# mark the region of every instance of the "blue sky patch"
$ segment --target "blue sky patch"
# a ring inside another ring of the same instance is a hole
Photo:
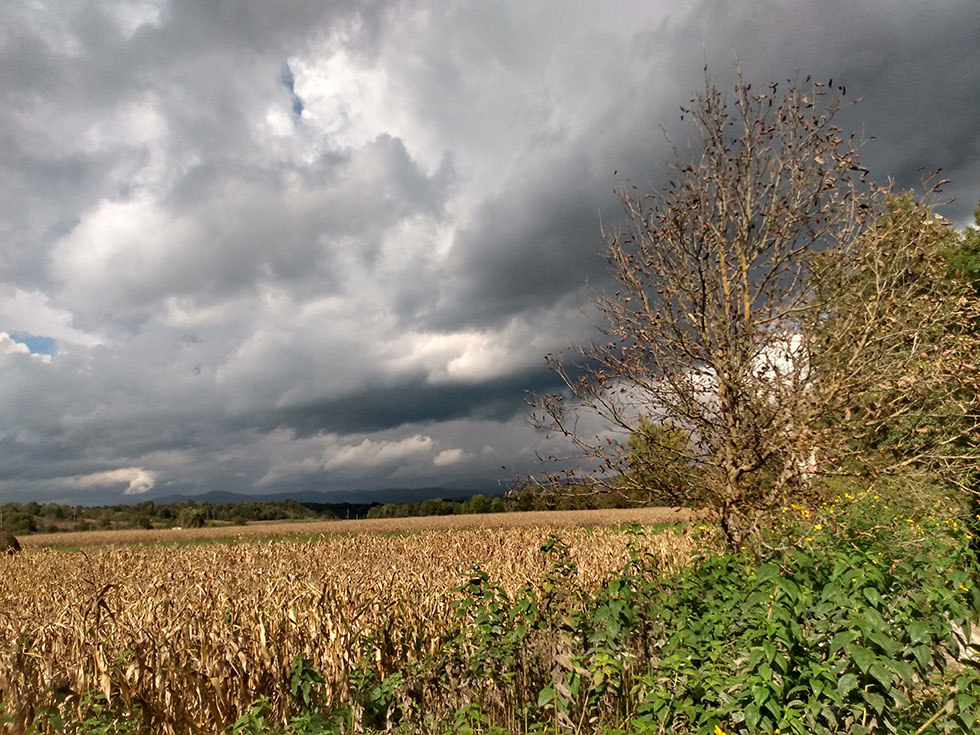
[[[38,336],[22,333],[16,333],[11,335],[12,339],[27,346],[33,354],[43,354],[54,355],[56,351],[56,342],[54,338]]]
[[[283,66],[280,77],[280,81],[289,92],[291,96],[292,108],[294,114],[298,117],[302,114],[304,107],[303,100],[295,93],[295,79],[292,71],[287,61]]]

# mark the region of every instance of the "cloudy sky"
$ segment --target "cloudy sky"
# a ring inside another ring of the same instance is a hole
[[[874,177],[913,187],[925,171],[941,167],[951,180],[946,217],[966,226],[980,197],[980,1],[817,0],[582,2],[228,0],[116,1],[9,0],[0,6],[0,500],[118,503],[216,489],[249,492],[427,486],[485,487],[537,468],[535,454],[556,449],[525,425],[524,391],[554,388],[542,356],[589,336],[586,281],[602,284],[599,224],[616,222],[619,184],[658,185],[668,156],[659,126],[678,131],[678,108],[699,85],[706,60],[720,81],[730,80],[734,48],[749,79],[761,83],[809,74],[846,85],[848,98],[865,97],[842,118],[843,127],[873,137],[863,156]]]

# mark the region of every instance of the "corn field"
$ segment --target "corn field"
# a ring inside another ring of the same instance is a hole
[[[476,564],[507,591],[544,582],[550,563],[540,551],[550,532],[542,527],[474,530],[442,530],[395,537],[376,535],[332,536],[309,541],[211,543],[194,546],[115,546],[67,553],[33,548],[18,556],[0,559],[4,583],[0,591],[0,634],[4,655],[0,665],[0,699],[7,733],[61,731],[61,722],[81,721],[95,705],[132,717],[134,731],[169,733],[223,732],[261,698],[273,722],[286,723],[295,694],[297,662],[315,673],[327,710],[352,704],[352,672],[370,669],[382,682],[387,673],[431,656],[448,638],[458,620],[452,607]],[[629,560],[629,535],[613,529],[574,529],[561,532],[575,571],[564,583],[584,593],[594,589]],[[696,549],[689,537],[668,532],[633,539],[663,569],[681,567]]]

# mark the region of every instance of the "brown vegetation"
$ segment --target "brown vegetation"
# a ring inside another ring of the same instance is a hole
[[[536,528],[445,530],[399,536],[368,534],[327,537],[319,541],[111,547],[75,552],[35,551],[0,561],[5,584],[0,591],[0,699],[21,729],[45,706],[57,706],[65,717],[79,711],[94,694],[121,711],[133,712],[137,726],[164,733],[219,732],[245,712],[261,696],[268,697],[270,712],[282,721],[289,707],[290,665],[301,655],[323,677],[329,706],[350,701],[350,670],[366,659],[381,672],[426,656],[454,622],[451,604],[471,565],[478,564],[509,591],[544,579],[550,564],[540,550],[551,530]],[[613,528],[564,530],[563,537],[578,568],[569,585],[591,591],[628,559],[629,535]],[[668,532],[639,538],[639,543],[664,569],[683,565],[695,549],[689,535]],[[375,523],[376,530],[395,530],[396,524]]]
[[[20,544],[15,536],[4,529],[0,529],[0,553],[15,554],[21,550]]]

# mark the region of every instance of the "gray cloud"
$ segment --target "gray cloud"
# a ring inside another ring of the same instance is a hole
[[[116,502],[182,490],[363,487],[476,483],[531,470],[548,445],[524,424],[523,391],[554,388],[541,356],[589,336],[586,281],[604,286],[599,222],[614,230],[620,218],[616,185],[657,186],[669,153],[660,125],[682,145],[689,134],[676,111],[702,83],[704,61],[724,84],[731,81],[734,48],[748,77],[761,83],[808,73],[846,85],[848,98],[865,97],[841,116],[842,127],[876,137],[864,150],[873,175],[907,188],[938,166],[952,179],[947,217],[965,225],[980,195],[980,15],[973,0],[938,5],[832,2],[556,4],[242,2],[230,5],[173,0],[90,2],[6,4],[0,9],[0,385],[0,498]],[[53,338],[55,355],[36,355],[10,334]]]

